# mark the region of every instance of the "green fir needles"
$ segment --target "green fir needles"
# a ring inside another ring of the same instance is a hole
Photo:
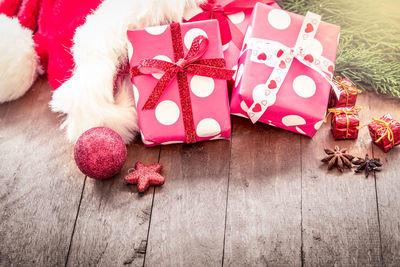
[[[400,2],[397,0],[360,0],[356,1],[340,0],[277,0],[278,4],[284,9],[304,16],[307,11],[311,11],[322,15],[322,20],[331,23],[341,26],[341,34],[335,68],[335,74],[349,78],[357,87],[365,90],[376,91],[377,93],[400,98],[400,11]]]

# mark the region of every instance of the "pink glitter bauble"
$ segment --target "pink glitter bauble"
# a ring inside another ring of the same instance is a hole
[[[74,153],[75,162],[80,170],[89,177],[96,179],[104,179],[109,178],[117,174],[121,169],[126,160],[127,154],[127,149],[120,135],[111,129],[103,127],[97,127],[88,130],[81,135],[75,144]]]

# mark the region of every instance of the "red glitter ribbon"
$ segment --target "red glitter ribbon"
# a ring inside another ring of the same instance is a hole
[[[142,110],[149,110],[154,109],[164,91],[176,75],[177,77],[180,99],[182,110],[186,141],[188,144],[196,142],[196,134],[194,124],[193,114],[190,96],[190,91],[187,76],[188,73],[197,75],[210,77],[218,79],[228,80],[232,78],[235,71],[223,68],[225,65],[225,60],[222,58],[206,59],[200,59],[207,50],[209,41],[205,36],[199,36],[194,39],[186,56],[185,57],[184,52],[180,23],[172,23],[170,26],[175,63],[171,63],[167,61],[152,59],[145,59],[140,61],[138,65],[131,68],[130,73],[131,77],[146,74],[157,73],[161,71],[165,72],[156,85],[143,107]]]
[[[196,21],[212,19],[216,19],[219,24],[221,34],[222,44],[224,45],[232,41],[240,50],[244,38],[244,34],[236,27],[236,25],[229,20],[227,16],[241,11],[245,11],[252,10],[256,3],[272,4],[276,2],[272,0],[236,0],[229,3],[223,6],[218,4],[216,0],[210,0],[206,3],[199,6],[205,11],[201,13],[188,20],[191,21]]]

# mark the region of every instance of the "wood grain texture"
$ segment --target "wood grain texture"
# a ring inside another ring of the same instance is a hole
[[[378,216],[376,205],[375,183],[373,177],[367,179],[361,174],[355,175],[352,170],[347,170],[342,174],[336,169],[328,171],[327,166],[320,161],[324,156],[323,147],[333,148],[336,144],[340,147],[346,147],[351,154],[361,156],[372,153],[369,140],[368,132],[366,128],[361,129],[358,140],[334,141],[330,131],[329,123],[322,126],[313,139],[302,138],[302,205],[304,266],[324,266],[328,265],[349,266],[359,265],[364,266],[377,266],[381,265]],[[357,104],[367,107],[360,112],[361,124],[368,121],[370,110],[368,104],[369,94],[361,94],[358,99]]]
[[[361,129],[359,139],[355,141],[332,141],[329,125],[324,125],[312,140],[307,138],[262,124],[253,125],[247,120],[234,117],[232,142],[224,141],[203,142],[193,145],[171,145],[162,147],[160,160],[164,165],[165,185],[139,195],[135,186],[124,184],[123,175],[139,160],[148,163],[157,162],[160,155],[160,147],[147,149],[139,141],[128,147],[128,159],[121,173],[115,178],[104,181],[96,181],[85,177],[77,168],[73,159],[73,146],[65,141],[64,135],[58,130],[59,120],[47,107],[51,92],[45,80],[41,78],[26,96],[16,101],[0,105],[0,266],[63,266],[68,258],[68,266],[143,266],[187,266],[251,266],[256,265],[323,266],[327,265],[350,266],[400,266],[400,146],[385,154],[371,142],[367,128]],[[367,152],[384,160],[383,171],[368,179],[349,170],[342,174],[335,170],[329,172],[320,160],[324,155],[323,148],[336,145],[349,148],[352,155],[363,156]],[[365,93],[360,96],[357,104],[365,106],[361,114],[361,123],[366,124],[373,118],[389,112],[400,121],[400,102]]]
[[[164,166],[165,184],[156,190],[150,228],[147,252],[145,262],[145,266],[220,266],[222,258],[225,219],[227,187],[229,170],[230,144],[227,140],[217,140],[219,141],[202,142],[192,145],[176,145],[162,146],[160,161]]]
[[[248,120],[235,117],[233,121],[232,149],[225,244],[224,266],[284,266],[301,266],[301,193],[300,136],[286,131],[263,124],[254,125]]]
[[[151,212],[154,190],[151,186],[148,191],[141,195],[137,190],[136,185],[127,185],[124,180],[124,176],[128,173],[129,169],[134,167],[137,160],[147,164],[158,162],[160,147],[146,148],[138,141],[128,147],[128,153],[127,160],[120,174],[110,179],[101,181],[87,178],[75,231],[71,246],[71,250],[67,266],[142,266],[146,249],[147,236]]]
[[[19,100],[0,105],[0,201],[1,213],[0,228],[0,266],[64,266],[84,180],[84,175],[76,168],[73,158],[73,146],[67,143],[63,133],[59,132],[58,125],[59,121],[56,115],[49,110],[48,105],[51,95],[51,88],[44,79],[39,79],[30,91]]]
[[[380,158],[383,163],[383,172],[376,172],[376,181],[378,201],[378,207],[380,218],[380,225],[382,245],[382,249],[383,261],[386,266],[400,266],[400,180],[400,147],[396,147],[385,154],[378,146],[371,144],[374,157]],[[369,105],[371,109],[367,122],[371,121],[373,117],[379,117],[389,112],[395,120],[400,121],[400,101],[382,98],[374,96],[369,99]]]

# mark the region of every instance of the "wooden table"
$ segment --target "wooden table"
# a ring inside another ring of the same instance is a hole
[[[98,181],[85,177],[76,167],[73,157],[73,145],[68,143],[59,129],[60,120],[47,107],[52,93],[46,80],[40,79],[30,91],[20,100],[0,105],[0,266],[22,265],[27,266],[120,266],[124,265],[139,266],[207,266],[286,265],[290,266],[315,265],[349,265],[400,266],[400,146],[385,154],[371,142],[367,128],[363,128],[357,141],[333,141],[329,125],[324,125],[313,139],[262,124],[253,125],[247,120],[234,116],[231,141],[204,142],[193,145],[172,145],[145,149],[139,140],[128,147],[128,159],[121,173],[113,179]],[[367,179],[348,170],[342,174],[335,170],[329,172],[320,160],[324,155],[323,148],[336,145],[348,148],[353,154],[361,156],[367,153],[384,161],[383,171]],[[123,177],[137,160],[147,163],[163,162],[166,181],[164,186],[151,189],[141,196],[135,186],[125,184]],[[357,103],[365,107],[360,116],[363,124],[367,124],[371,118],[390,112],[395,118],[400,119],[400,102],[364,92]]]

